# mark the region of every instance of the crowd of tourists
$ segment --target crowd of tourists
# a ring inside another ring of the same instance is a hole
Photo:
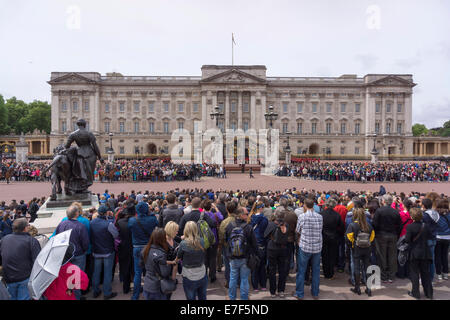
[[[407,182],[424,181],[428,182],[449,181],[450,165],[445,162],[383,162],[372,163],[368,162],[324,162],[313,161],[309,162],[304,162],[287,166],[280,166],[277,170],[275,174],[279,176],[292,176],[304,179],[332,181],[347,181],[370,182]]]
[[[170,181],[177,181],[188,180],[197,181],[203,176],[226,178],[226,170],[223,166],[205,163],[201,164],[180,164],[165,160],[118,160],[113,163],[108,163],[98,164],[94,172],[94,177],[95,181],[106,182],[147,182]],[[51,171],[41,174],[50,163],[49,161],[17,163],[12,161],[0,163],[0,180],[15,181],[50,181]]]
[[[82,300],[88,297],[110,299],[116,296],[111,284],[117,267],[123,294],[129,294],[131,299],[169,300],[178,286],[182,286],[187,300],[206,300],[208,286],[217,280],[217,272],[223,272],[229,300],[237,299],[237,287],[242,300],[248,299],[251,288],[254,292],[265,291],[272,298],[284,298],[287,294],[303,300],[306,286],[310,286],[312,298],[320,297],[320,282],[334,280],[336,272],[347,273],[350,290],[355,294],[372,296],[376,293],[367,281],[367,269],[369,265],[378,265],[381,271],[381,281],[387,286],[398,278],[409,278],[411,282],[410,296],[420,299],[420,282],[426,298],[433,299],[433,284],[448,280],[448,254],[450,238],[449,198],[433,192],[404,194],[386,193],[383,187],[379,192],[350,192],[302,190],[293,189],[284,191],[263,192],[257,191],[219,191],[196,189],[184,190],[176,189],[169,192],[133,192],[116,196],[106,191],[99,195],[100,207],[84,211],[79,203],[73,203],[67,210],[67,217],[58,224],[53,236],[71,229],[70,244],[57,277],[44,292],[41,299],[61,299]],[[1,223],[1,235],[0,252],[3,282],[11,299],[31,299],[27,287],[32,267],[41,249],[39,242],[29,234],[31,208],[21,201],[18,205],[0,203]],[[67,288],[68,271],[81,274],[78,288]],[[296,272],[295,292],[286,292],[287,274]],[[321,265],[324,279],[320,279]]]

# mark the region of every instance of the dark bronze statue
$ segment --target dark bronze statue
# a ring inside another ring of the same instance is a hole
[[[94,172],[97,159],[104,163],[94,135],[86,129],[86,120],[80,119],[77,123],[79,129],[71,133],[68,138],[66,144],[55,149],[55,157],[51,164],[41,173],[44,174],[52,167],[52,200],[56,200],[56,194],[62,193],[61,180],[64,180],[64,186],[65,194],[68,195],[87,193],[89,187],[93,184],[94,178]],[[70,147],[74,141],[78,147]]]

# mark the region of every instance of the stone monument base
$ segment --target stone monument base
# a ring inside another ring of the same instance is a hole
[[[31,224],[37,228],[39,233],[46,234],[51,234],[64,217],[66,217],[66,209],[74,202],[81,202],[83,210],[87,210],[93,207],[98,208],[99,204],[97,196],[93,195],[90,193],[77,194],[69,196],[64,194],[58,194],[56,200],[52,200],[48,197],[46,201],[37,212],[38,218]]]

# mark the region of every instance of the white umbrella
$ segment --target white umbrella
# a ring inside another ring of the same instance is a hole
[[[32,299],[39,300],[42,295],[54,280],[58,277],[62,262],[70,242],[69,241],[72,230],[67,230],[51,238],[40,252],[34,263],[28,284],[28,288]]]

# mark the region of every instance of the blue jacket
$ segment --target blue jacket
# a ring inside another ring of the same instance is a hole
[[[12,220],[8,219],[5,221],[1,221],[0,224],[0,238],[2,238],[7,235],[12,233]]]
[[[440,217],[437,224],[437,235],[442,236],[446,236],[450,235],[450,213],[445,214],[447,215],[440,215]]]
[[[258,246],[266,246],[268,240],[264,237],[264,233],[267,227],[268,223],[268,219],[262,213],[257,215],[252,215],[251,220],[251,224],[254,229],[254,233],[258,244]]]
[[[81,222],[87,229],[89,239],[90,237],[90,223],[89,219],[86,218],[80,215],[79,217],[78,215],[77,221]],[[91,243],[89,242],[88,250],[87,250],[86,254],[90,254],[91,252]],[[50,238],[56,235],[56,229],[51,236],[50,237]],[[65,217],[61,220],[64,221],[69,220],[67,219],[69,218]]]
[[[158,226],[158,222],[156,216],[153,214],[149,215],[138,215],[138,217],[133,217],[129,219],[128,223],[128,227],[131,232],[133,246],[143,246],[147,244],[152,233],[154,228]],[[140,226],[137,220],[139,218]]]
[[[113,253],[114,251],[114,239],[118,237],[118,232],[113,223],[105,216],[99,216],[90,222],[91,230],[90,238],[92,245],[92,251],[94,255],[99,254],[103,255]]]
[[[438,222],[440,219],[439,213],[436,211],[431,209],[427,209],[423,214],[423,221],[428,227],[430,231],[432,236],[432,240],[436,240],[437,231],[438,227]]]
[[[84,224],[76,220],[67,219],[61,222],[57,227],[55,231],[55,235],[68,230],[72,230],[70,238],[70,242],[75,245],[75,249],[74,256],[79,256],[86,253],[89,247],[89,237],[88,232]]]

